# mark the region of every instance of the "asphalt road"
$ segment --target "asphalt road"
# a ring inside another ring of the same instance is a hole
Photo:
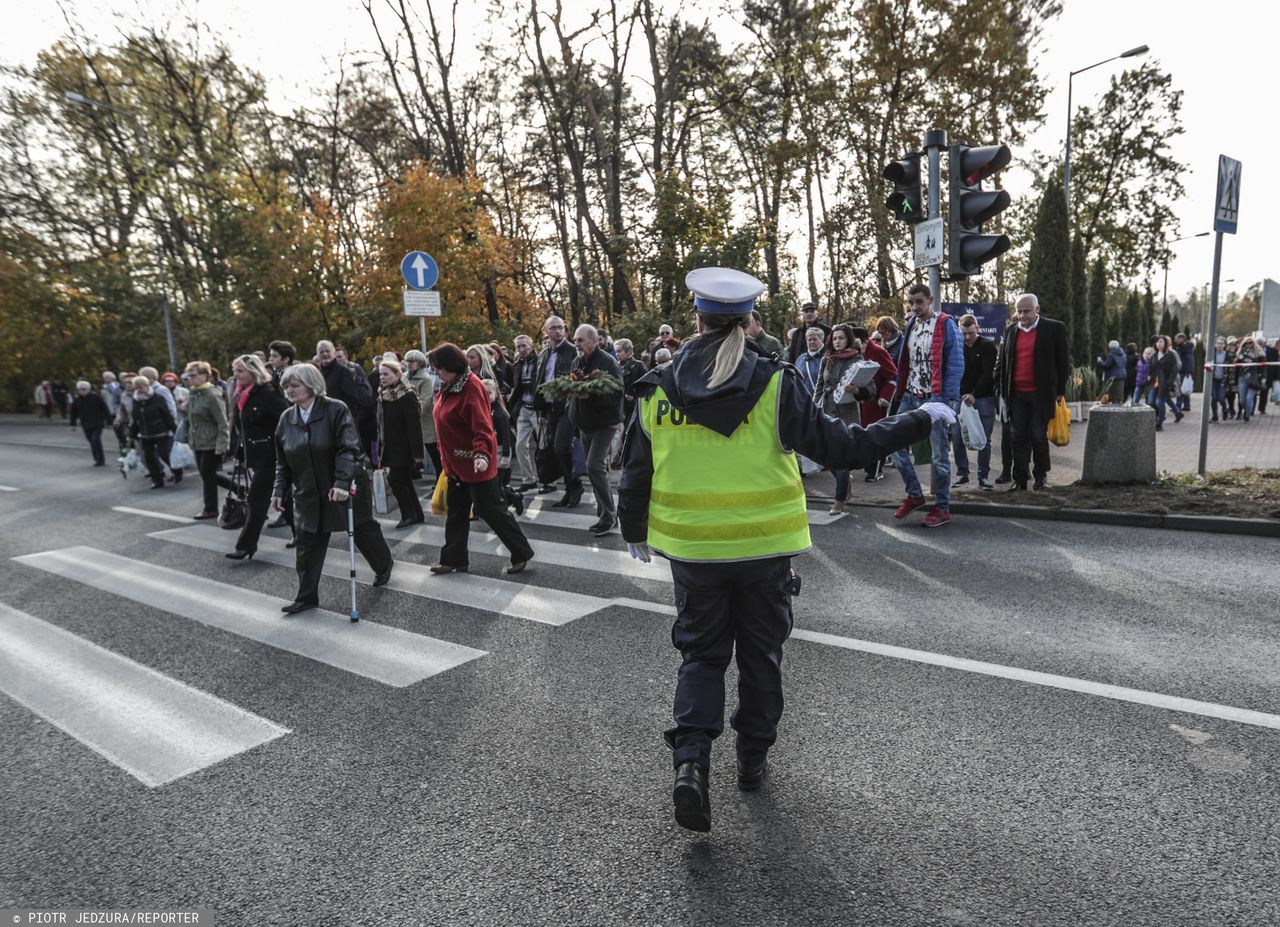
[[[670,575],[627,566],[617,534],[594,544],[581,526],[542,517],[525,525],[539,557],[522,577],[502,577],[503,556],[472,553],[473,587],[440,587],[458,577],[423,579],[408,565],[436,563],[430,533],[387,532],[401,565],[392,589],[359,588],[362,623],[347,624],[348,585],[338,577],[322,580],[323,616],[267,617],[295,588],[288,565],[224,560],[234,535],[211,526],[113,510],[120,506],[182,518],[199,509],[198,479],[152,493],[146,480],[91,467],[87,446],[65,426],[0,426],[0,610],[0,636],[13,660],[22,627],[45,633],[55,655],[26,666],[30,688],[17,700],[18,673],[0,675],[0,907],[212,907],[222,924],[453,924],[1272,925],[1279,922],[1280,624],[1273,591],[1280,540],[963,517],[934,532],[868,508],[813,529],[815,550],[795,562],[805,581],[785,666],[787,709],[766,788],[750,796],[735,790],[731,734],[719,744],[712,771],[713,833],[682,832],[670,818],[670,759],[662,742],[679,658],[669,642]],[[227,755],[154,785],[137,774],[162,762],[159,752],[110,758],[113,731],[134,729],[182,747],[221,712],[254,746],[206,737]],[[171,730],[158,722],[182,692],[198,704]],[[104,666],[110,691],[79,676],[88,664]],[[330,564],[346,569],[337,539]]]

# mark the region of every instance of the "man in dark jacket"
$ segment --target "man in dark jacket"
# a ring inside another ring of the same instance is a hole
[[[1195,354],[1195,345],[1184,333],[1180,332],[1175,335],[1175,349],[1179,359],[1179,384],[1187,377],[1191,376],[1194,385]],[[1191,396],[1194,389],[1180,390],[1179,405],[1182,411],[1190,411]]]
[[[993,342],[981,336],[979,324],[974,314],[966,314],[958,321],[964,344],[964,371],[960,384],[961,401],[964,405],[973,406],[978,412],[986,438],[985,446],[977,452],[978,484],[982,490],[993,490],[994,486],[989,479],[992,434],[995,417],[995,371],[997,352]],[[953,428],[953,447],[956,475],[954,486],[966,485],[969,481],[969,462],[960,427]]]
[[[325,380],[326,394],[329,398],[337,399],[346,404],[354,419],[365,452],[369,453],[377,433],[376,412],[373,397],[362,371],[359,377],[349,364],[339,358],[337,350],[331,341],[321,339],[316,346],[317,365]]]
[[[596,500],[598,521],[588,529],[597,537],[608,533],[617,524],[616,509],[608,477],[608,459],[614,436],[623,419],[623,392],[620,388],[589,397],[576,397],[569,400],[568,414],[581,435],[587,463],[587,470]],[[583,324],[576,330],[574,340],[578,353],[570,374],[571,378],[582,381],[613,377],[621,384],[623,375],[618,362],[601,347],[598,334],[594,326]],[[573,497],[573,506],[582,494],[580,480],[570,479],[566,486],[566,499]]]
[[[508,412],[515,435],[515,457],[520,469],[521,483],[515,487],[517,492],[524,492],[537,486],[536,454],[538,439],[538,424],[535,403],[538,379],[538,359],[531,337],[522,333],[515,340],[516,356],[511,366],[510,398]]]
[[[801,308],[802,322],[793,333],[787,352],[787,358],[794,366],[801,354],[805,353],[807,348],[806,333],[811,329],[816,327],[822,330],[824,334],[824,339],[830,335],[831,327],[820,320],[818,306],[813,302],[808,302]]]
[[[1264,385],[1260,392],[1258,411],[1260,415],[1265,415],[1269,394],[1280,375],[1280,339],[1273,339],[1265,349],[1264,358],[1268,365],[1265,369],[1263,376]]]
[[[572,479],[572,454],[574,427],[567,415],[567,404],[563,401],[548,401],[542,394],[535,392],[534,407],[544,417],[543,434],[539,442],[540,448],[550,446],[564,478],[567,491]],[[577,356],[573,346],[568,339],[564,320],[557,316],[550,316],[543,325],[549,346],[538,355],[538,385],[568,374]],[[561,507],[578,504],[582,492],[580,483],[575,497],[569,493],[555,505]],[[539,492],[549,492],[556,477],[547,472],[539,474],[544,483]],[[539,471],[544,469],[539,463]]]
[[[1136,343],[1130,342],[1125,345],[1125,363],[1124,396],[1126,400],[1134,395],[1136,387],[1137,367],[1139,359]]]
[[[93,391],[90,382],[81,379],[76,385],[77,395],[72,399],[70,423],[72,427],[79,423],[90,445],[94,461],[94,466],[105,466],[105,459],[101,441],[101,432],[113,417],[106,402],[99,393]]]
[[[1028,293],[1019,297],[1015,304],[1015,321],[1006,328],[997,368],[998,389],[1007,406],[1011,425],[1014,491],[1026,491],[1029,476],[1034,475],[1034,490],[1044,489],[1050,465],[1047,425],[1054,413],[1057,400],[1065,397],[1065,388],[1070,370],[1066,326],[1061,322],[1041,316],[1037,295]],[[1034,466],[1028,470],[1033,457]]]

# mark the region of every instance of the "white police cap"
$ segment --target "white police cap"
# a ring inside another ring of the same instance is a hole
[[[701,312],[717,314],[746,314],[752,310],[756,299],[765,289],[765,285],[752,275],[730,268],[711,267],[695,269],[686,275],[685,283],[694,296],[695,307]]]

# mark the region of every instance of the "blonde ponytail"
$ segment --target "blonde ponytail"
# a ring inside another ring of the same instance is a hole
[[[699,315],[707,327],[718,332],[727,329],[710,368],[710,377],[707,388],[714,389],[731,379],[735,373],[745,353],[746,345],[745,328],[748,316],[721,316],[706,314]]]

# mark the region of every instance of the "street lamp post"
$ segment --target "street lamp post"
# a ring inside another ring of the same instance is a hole
[[[1165,259],[1163,266],[1164,273],[1163,278],[1162,312],[1167,312],[1167,279],[1169,264],[1169,253],[1168,248],[1173,244],[1183,241],[1197,238],[1208,237],[1211,233],[1207,231],[1195,235],[1182,237],[1166,241]]]
[[[80,106],[99,109],[120,114],[132,121],[142,147],[145,188],[149,191],[152,179],[152,150],[145,130],[135,111],[122,107],[117,107],[102,103],[75,92],[69,91],[64,94],[67,101]],[[174,371],[178,370],[171,317],[167,284],[167,277],[163,261],[157,248],[154,254],[160,284],[163,314],[169,361],[169,369]],[[144,192],[144,203],[150,213],[149,200]],[[154,213],[152,213],[152,222],[158,225]]]
[[[1069,73],[1068,92],[1068,112],[1066,136],[1064,166],[1064,194],[1068,211],[1068,221],[1070,221],[1070,165],[1071,143],[1072,103],[1072,83],[1074,76],[1115,60],[1142,55],[1149,51],[1149,47],[1145,44],[1128,50],[1104,60]]]

